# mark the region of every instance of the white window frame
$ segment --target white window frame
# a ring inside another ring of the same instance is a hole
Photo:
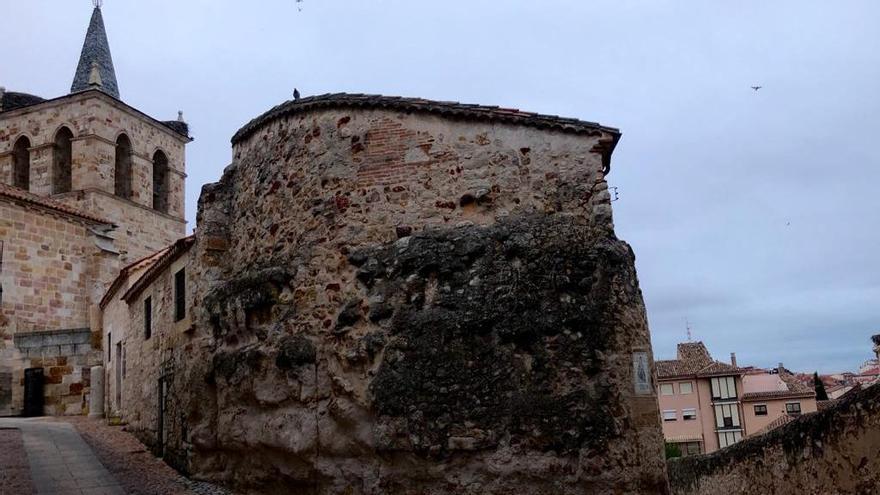
[[[716,427],[717,430],[725,430],[742,429],[742,424],[737,405],[735,404],[723,404],[714,406],[715,411]],[[725,426],[724,419],[729,417],[731,420],[731,426]]]
[[[677,421],[677,410],[663,410],[662,413],[662,418],[664,422],[670,422]]]
[[[725,377],[715,377],[711,378],[711,391],[713,400],[737,400],[737,390],[734,376],[727,376]]]
[[[768,404],[754,404],[753,409],[754,415],[757,416],[765,416],[769,415],[769,409],[767,405]],[[764,412],[762,413],[758,413],[757,409],[758,407],[762,407],[764,408]]]
[[[695,408],[684,408],[686,409],[682,409],[682,419],[685,421],[689,421],[696,420],[697,418],[697,412]],[[693,417],[688,417],[688,416],[692,416]]]
[[[679,393],[683,395],[689,395],[693,393],[693,382],[680,382],[679,385]],[[687,386],[689,390],[685,391],[684,387]]]
[[[719,448],[724,448],[738,442],[742,439],[742,435],[741,431],[719,431],[718,434]]]
[[[674,395],[674,384],[670,383],[661,383],[660,386],[660,395],[666,396],[670,396]],[[668,390],[668,393],[666,393],[666,390]]]

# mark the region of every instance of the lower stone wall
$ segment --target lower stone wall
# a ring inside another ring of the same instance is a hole
[[[44,379],[45,415],[79,415],[88,413],[88,398],[90,383],[90,367],[101,363],[100,350],[93,347],[91,332],[88,328],[15,334],[12,339],[7,339],[2,352],[5,370],[12,375],[11,403],[7,409],[8,414],[20,414],[24,406],[24,370],[28,368],[44,368]]]
[[[685,495],[732,493],[864,494],[877,493],[880,483],[880,386],[873,386],[844,399],[834,407],[817,413],[806,415],[791,423],[761,436],[750,438],[723,450],[708,455],[674,459],[668,462],[668,471],[673,494]]]

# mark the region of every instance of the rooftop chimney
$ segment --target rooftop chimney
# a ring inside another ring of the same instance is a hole
[[[730,359],[731,365],[735,367],[737,367],[737,363],[736,356],[735,352],[731,352]]]
[[[784,367],[782,362],[780,362],[778,364],[777,371],[780,375],[781,374],[784,372]]]

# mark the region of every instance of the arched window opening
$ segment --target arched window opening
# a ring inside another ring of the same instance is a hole
[[[13,149],[13,186],[28,190],[30,182],[30,154],[29,149],[31,146],[29,139],[23,136],[15,142]]]
[[[167,213],[169,208],[168,193],[169,186],[168,157],[160,150],[155,152],[153,159],[153,208],[161,212]]]
[[[118,197],[129,199],[132,194],[132,147],[129,139],[125,134],[121,134],[116,142],[115,157],[115,193]]]
[[[72,188],[72,146],[71,142],[73,135],[71,131],[66,127],[62,127],[56,134],[54,144],[54,154],[52,179],[53,183],[53,194],[58,194],[70,192]]]

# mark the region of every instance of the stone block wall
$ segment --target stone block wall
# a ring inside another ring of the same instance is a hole
[[[90,297],[89,280],[96,267],[93,255],[98,251],[85,223],[60,215],[55,215],[13,203],[0,201],[0,238],[3,242],[2,265],[0,269],[0,282],[3,288],[3,298],[0,312],[7,320],[5,326],[10,333],[19,330],[49,330],[89,326],[88,312]]]
[[[271,119],[234,143],[234,160],[219,183],[203,188],[194,253],[195,331],[174,348],[173,415],[185,419],[178,443],[186,449],[186,469],[200,477],[261,490],[307,489],[314,493],[544,493],[667,492],[657,400],[650,379],[650,341],[631,248],[614,236],[601,149],[613,136],[604,131],[570,133],[502,123],[372,109],[325,109]]]
[[[62,202],[86,211],[99,212],[103,217],[112,219],[120,226],[109,234],[114,238],[114,246],[119,252],[119,266],[125,266],[164,248],[186,235],[186,224],[184,220],[157,212],[147,207],[124,200],[102,191],[89,191],[84,193],[73,193],[55,198]]]
[[[0,177],[11,181],[12,159],[11,152],[16,140],[21,136],[27,136],[31,143],[31,192],[46,196],[52,194],[51,177],[54,136],[63,125],[69,128],[74,136],[72,143],[73,158],[72,173],[74,190],[100,190],[112,195],[114,191],[115,159],[115,144],[119,135],[125,133],[132,142],[132,202],[152,209],[152,160],[155,152],[160,149],[168,156],[170,177],[169,216],[179,219],[184,219],[185,149],[187,139],[137,111],[98,91],[87,91],[28,107],[0,114]],[[99,210],[86,210],[99,215],[104,213]],[[122,219],[110,218],[121,224]]]
[[[180,416],[181,411],[168,407],[164,416],[160,416],[159,403],[160,379],[172,384],[177,367],[187,365],[186,361],[191,358],[186,348],[190,338],[189,332],[192,324],[193,295],[189,282],[186,294],[186,316],[180,320],[176,320],[174,276],[179,270],[184,270],[188,280],[191,276],[189,255],[185,254],[164,268],[144,290],[128,302],[120,300],[114,303],[127,306],[125,327],[105,320],[105,327],[116,329],[125,348],[125,374],[122,384],[121,405],[118,409],[129,430],[156,453],[164,456],[170,464],[185,468],[184,462],[177,460],[185,458],[182,433],[185,418]],[[151,300],[153,329],[147,339],[144,328],[144,301],[148,296]],[[183,400],[177,395],[190,392],[169,386],[165,401],[168,405]],[[159,446],[159,425],[161,419],[164,445]],[[112,314],[113,309],[109,305],[107,314]]]
[[[88,398],[90,383],[90,367],[100,362],[100,350],[93,347],[96,339],[89,328],[30,333],[19,333],[14,336],[14,346],[17,352],[3,356],[6,365],[12,365],[13,388],[11,411],[18,413],[23,407],[24,368],[44,368],[45,415],[79,415],[88,413]]]
[[[667,465],[673,493],[683,495],[730,493],[825,494],[874,494],[880,485],[880,386],[872,386],[847,397],[831,408],[804,416],[789,424],[763,435],[746,439],[732,446],[712,454],[671,460]]]
[[[118,257],[99,248],[95,234],[89,230],[94,224],[77,217],[3,199],[0,203],[0,239],[3,251],[0,278],[3,290],[0,308],[0,337],[4,338],[0,352],[0,370],[12,374],[12,401],[9,406],[11,413],[18,414],[23,406],[24,369],[32,367],[44,367],[46,375],[46,414],[80,414],[87,411],[85,396],[88,389],[89,367],[100,363],[100,333],[94,328],[93,309],[118,265]],[[85,330],[71,332],[72,327]]]

